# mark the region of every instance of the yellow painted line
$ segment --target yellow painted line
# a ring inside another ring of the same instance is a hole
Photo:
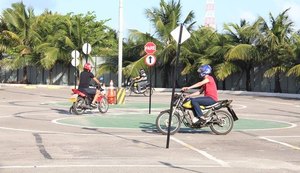
[[[117,104],[124,104],[125,102],[125,88],[122,88],[118,90],[117,95]]]

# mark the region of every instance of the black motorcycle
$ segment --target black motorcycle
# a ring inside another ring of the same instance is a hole
[[[126,91],[126,96],[129,96],[133,94],[131,93],[139,94],[143,94],[144,96],[148,96],[153,94],[154,88],[151,88],[151,91],[150,88],[150,84],[147,80],[147,84],[142,87],[141,86],[141,91],[139,92],[137,87],[137,83],[133,79],[129,79],[127,83],[126,84],[126,85],[125,89],[126,87],[125,93]]]
[[[164,135],[168,133],[169,123],[170,125],[170,134],[172,135],[179,131],[182,123],[187,127],[194,129],[200,129],[205,127],[209,127],[215,134],[220,135],[224,135],[228,133],[232,130],[234,123],[238,118],[233,109],[231,104],[232,100],[221,100],[214,104],[210,106],[201,106],[199,105],[203,112],[203,113],[207,120],[206,122],[193,123],[192,120],[194,116],[193,109],[190,101],[185,98],[184,92],[179,93],[174,96],[173,108],[173,112],[171,113],[172,119],[170,124],[169,121],[170,109],[162,111],[158,116],[156,120],[156,126],[159,132],[160,132]]]

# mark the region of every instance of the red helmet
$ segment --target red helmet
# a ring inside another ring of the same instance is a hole
[[[90,63],[86,63],[84,66],[84,70],[85,69],[89,71],[91,71],[92,67]]]

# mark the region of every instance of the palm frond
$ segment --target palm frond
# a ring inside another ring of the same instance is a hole
[[[288,76],[294,75],[298,77],[300,77],[300,64],[298,64],[296,65],[290,69],[287,73]]]

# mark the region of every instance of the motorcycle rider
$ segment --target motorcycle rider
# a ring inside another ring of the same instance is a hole
[[[202,88],[204,92],[204,96],[199,97],[195,97],[198,96],[202,93],[201,90],[195,92],[186,96],[191,99],[191,103],[193,107],[195,116],[192,120],[194,122],[192,123],[205,122],[209,121],[209,118],[205,118],[201,109],[199,105],[208,106],[214,104],[218,101],[218,96],[216,84],[214,79],[210,74],[212,70],[212,68],[208,65],[203,65],[199,67],[197,71],[199,74],[200,81],[188,87],[183,87],[182,90],[184,91],[195,88],[199,87],[203,87]]]
[[[86,63],[84,66],[83,70],[80,74],[80,77],[78,89],[83,92],[87,94],[88,95],[95,95],[91,104],[92,107],[97,107],[96,103],[95,103],[97,98],[98,98],[101,93],[99,92],[103,89],[100,87],[99,89],[95,88],[90,88],[89,85],[92,78],[98,85],[99,86],[101,86],[100,81],[97,79],[91,71],[92,69],[92,65],[90,63]]]
[[[134,78],[133,79],[136,84],[137,84],[138,92],[139,93],[141,93],[141,88],[145,87],[147,84],[147,76],[144,69],[140,69],[139,72],[139,76],[138,76]]]

